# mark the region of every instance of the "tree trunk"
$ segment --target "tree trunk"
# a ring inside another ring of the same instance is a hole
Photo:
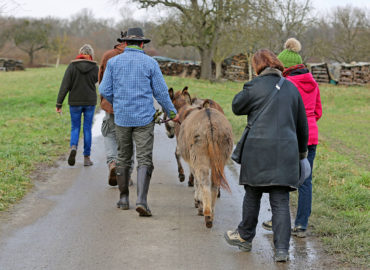
[[[249,81],[252,80],[253,76],[252,64],[250,63],[252,63],[252,59],[253,55],[252,53],[246,53],[248,64],[248,73]]]
[[[222,74],[222,61],[218,61],[216,62],[215,63],[216,66],[215,79],[218,80],[221,78]]]
[[[253,71],[252,70],[251,60],[249,57],[248,62],[248,69],[249,73],[248,71],[249,75],[249,81],[252,80],[253,76],[252,78]]]
[[[199,50],[201,58],[201,73],[200,78],[203,79],[210,80],[212,77],[212,60],[213,54],[212,50],[207,48],[208,49]]]
[[[29,51],[28,53],[30,61],[29,62],[30,66],[34,65],[33,64],[34,58],[34,52],[33,51]]]
[[[60,61],[60,54],[57,55],[56,66],[54,67],[58,68]]]

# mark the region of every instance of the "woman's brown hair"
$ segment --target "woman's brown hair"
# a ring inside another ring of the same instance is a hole
[[[283,72],[284,70],[283,64],[281,62],[274,53],[267,49],[260,49],[253,55],[252,62],[252,66],[258,76],[266,67],[274,68],[278,69]]]

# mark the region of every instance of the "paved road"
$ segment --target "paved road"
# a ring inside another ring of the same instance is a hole
[[[175,140],[166,138],[163,126],[156,126],[155,133],[154,159],[155,169],[153,175],[148,198],[153,214],[153,218],[139,218],[133,207],[136,199],[136,186],[131,187],[131,208],[128,212],[117,209],[115,205],[118,198],[118,190],[107,185],[107,169],[105,162],[103,143],[99,130],[102,114],[95,117],[92,159],[95,163],[92,167],[83,167],[80,149],[75,167],[69,167],[66,161],[59,162],[58,166],[42,173],[42,180],[36,181],[34,189],[17,205],[8,213],[0,214],[0,270],[37,269],[92,269],[193,269],[330,269],[329,261],[322,257],[319,245],[312,239],[301,240],[291,239],[290,263],[278,264],[273,263],[272,234],[262,229],[259,224],[251,253],[245,253],[227,245],[223,238],[224,232],[237,226],[241,218],[241,208],[243,189],[237,185],[237,177],[238,167],[232,164],[228,165],[226,174],[232,190],[231,194],[224,192],[216,205],[216,214],[213,229],[206,229],[203,217],[197,216],[197,211],[193,205],[193,190],[177,180],[177,170],[174,156]],[[264,195],[260,217],[260,222],[270,217],[268,198]]]

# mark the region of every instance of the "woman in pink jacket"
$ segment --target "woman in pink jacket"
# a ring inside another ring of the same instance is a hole
[[[295,221],[295,225],[292,230],[292,234],[299,237],[306,237],[306,231],[308,224],[308,220],[311,213],[312,197],[312,174],[313,164],[316,153],[316,148],[318,144],[318,130],[317,121],[322,117],[322,110],[319,87],[312,75],[302,63],[302,57],[297,53],[301,50],[301,45],[299,41],[293,38],[289,38],[284,45],[285,49],[278,55],[278,59],[283,63],[285,69],[282,75],[296,86],[302,97],[306,112],[309,130],[308,151],[308,157],[311,167],[311,174],[299,188],[298,191],[298,207]],[[263,223],[263,227],[268,230],[271,230],[272,226],[271,220]]]

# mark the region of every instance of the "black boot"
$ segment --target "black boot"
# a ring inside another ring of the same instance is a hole
[[[147,200],[147,196],[152,172],[153,168],[146,166],[140,166],[137,170],[137,195],[136,210],[139,214],[141,216],[152,216],[150,209],[148,207]]]
[[[128,210],[129,208],[129,168],[123,167],[117,167],[116,169],[116,173],[117,183],[119,187],[120,195],[120,199],[117,203],[117,207],[122,209],[123,210]]]

